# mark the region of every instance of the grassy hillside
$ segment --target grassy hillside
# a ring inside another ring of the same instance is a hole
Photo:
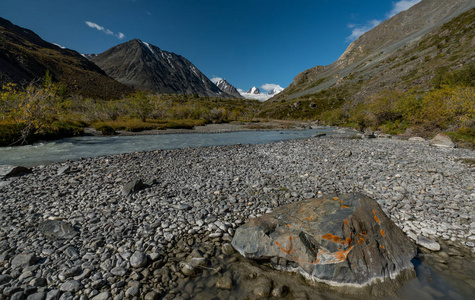
[[[475,84],[475,9],[471,9],[438,28],[425,35],[414,44],[405,47],[373,66],[361,66],[361,71],[357,68],[355,72],[341,79],[339,83],[313,94],[308,94],[292,100],[275,98],[263,105],[260,117],[273,118],[317,120],[322,123],[335,125],[354,126],[360,128],[380,129],[392,133],[400,133],[429,135],[439,131],[453,132],[453,136],[461,137],[470,140],[473,133],[472,129],[475,125],[473,112],[475,104],[474,88]],[[371,77],[363,75],[368,72],[367,68],[373,68],[375,75]]]

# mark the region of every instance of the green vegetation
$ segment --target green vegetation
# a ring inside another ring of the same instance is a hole
[[[255,119],[262,103],[254,100],[214,98],[185,95],[161,95],[138,92],[122,99],[105,101],[77,96],[66,96],[61,85],[52,83],[51,77],[48,72],[41,87],[31,85],[23,89],[18,88],[13,84],[6,84],[0,91],[0,146],[27,144],[39,140],[52,139],[70,136],[83,135],[86,127],[93,127],[106,135],[112,135],[121,130],[136,132],[145,130],[175,128],[189,129],[210,123],[218,123],[242,120],[247,121]]]

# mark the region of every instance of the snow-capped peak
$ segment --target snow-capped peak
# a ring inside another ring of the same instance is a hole
[[[261,91],[256,87],[255,86],[250,89],[246,92],[242,91],[244,90],[239,90],[240,94],[245,98],[258,100],[261,101],[265,101],[279,93],[283,91],[285,89],[280,86],[281,85],[273,84],[264,84],[264,85],[260,87],[268,92],[266,93],[261,93]]]
[[[254,86],[255,87],[253,87],[245,93],[252,94],[257,94],[255,95],[260,94],[261,94],[260,90]]]

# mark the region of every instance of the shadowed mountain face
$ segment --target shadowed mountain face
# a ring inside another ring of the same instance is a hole
[[[69,94],[80,94],[84,96],[98,98],[116,98],[129,93],[133,90],[107,76],[100,68],[77,52],[69,49],[63,49],[42,39],[32,31],[15,25],[5,19],[0,18],[0,86],[9,82],[22,85],[37,81],[44,77],[48,69],[54,80],[62,83]]]
[[[466,33],[473,35],[473,28],[470,29],[470,22],[453,30],[441,26],[464,13],[470,14],[469,10],[475,7],[475,0],[424,0],[411,8],[385,21],[353,42],[337,61],[327,66],[317,66],[298,74],[288,88],[270,100],[286,100],[304,97],[331,88],[337,88],[341,90],[351,89],[351,96],[349,100],[360,102],[370,94],[388,88],[396,88],[407,89],[417,85],[427,85],[430,81],[436,68],[443,66],[450,68],[470,61],[473,56],[473,47]],[[456,33],[460,39],[451,44],[450,41],[452,33]],[[450,61],[438,58],[447,57],[455,52],[459,54]]]
[[[96,64],[110,76],[120,82],[132,87],[143,90],[149,90],[161,93],[188,94],[197,94],[203,96],[209,96],[228,97],[230,96],[223,92],[203,74],[189,61],[183,57],[170,52],[164,51],[157,47],[142,41],[135,39],[114,47],[92,58],[92,61]]]

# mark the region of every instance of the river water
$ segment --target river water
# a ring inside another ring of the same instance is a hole
[[[120,136],[109,136],[105,137],[91,136],[68,138],[55,141],[42,142],[31,145],[8,147],[0,147],[0,165],[18,165],[30,167],[57,162],[93,157],[119,154],[146,151],[194,147],[228,145],[243,144],[257,144],[275,142],[284,140],[308,138],[317,134],[323,133],[328,135],[341,134],[354,134],[354,131],[346,131],[329,127],[322,127],[317,129],[285,131],[252,131],[217,133],[198,133]]]

